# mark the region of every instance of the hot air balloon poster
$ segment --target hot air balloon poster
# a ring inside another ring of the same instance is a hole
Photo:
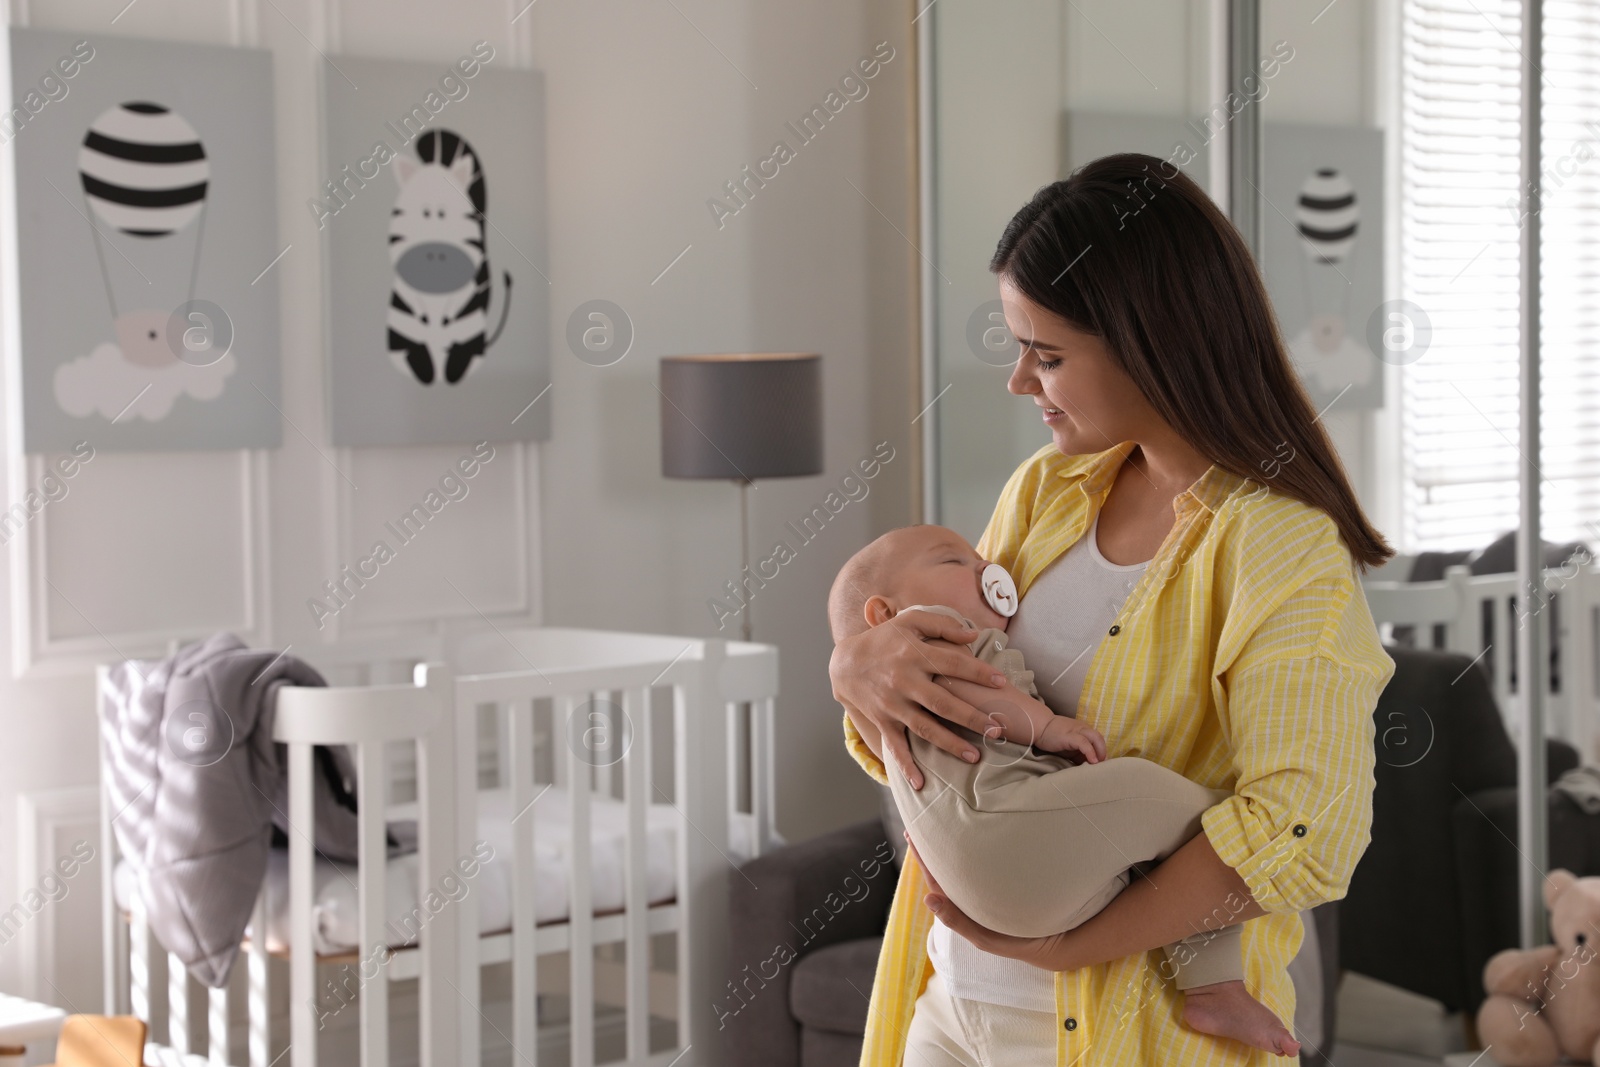
[[[1337,410],[1380,407],[1383,402],[1382,362],[1370,347],[1368,324],[1384,298],[1383,252],[1384,234],[1382,133],[1375,130],[1268,122],[1263,129],[1263,271],[1289,353],[1318,409],[1337,404]]]
[[[112,450],[272,448],[280,443],[277,278],[268,267],[278,254],[271,63],[267,52],[101,36],[12,29],[10,98],[31,116],[10,131],[15,200],[17,279],[19,292],[24,448],[30,452],[66,450],[82,439]],[[82,61],[76,77],[41,95],[39,81],[72,54]]]

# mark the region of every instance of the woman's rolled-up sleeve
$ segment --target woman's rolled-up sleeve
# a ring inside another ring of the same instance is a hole
[[[884,786],[889,784],[884,764],[872,751],[861,736],[849,714],[845,712],[843,720],[846,748],[849,753],[871,777]]]
[[[1234,752],[1235,794],[1203,814],[1202,828],[1221,859],[1241,876],[1258,904],[1269,912],[1300,911],[1344,896],[1355,866],[1370,840],[1374,755],[1373,713],[1380,693],[1395,669],[1383,647],[1347,555],[1342,549],[1324,562],[1256,627],[1212,687]]]

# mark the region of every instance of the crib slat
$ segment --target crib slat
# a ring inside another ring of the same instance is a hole
[[[131,940],[129,927],[120,914],[113,914],[110,920],[112,924],[110,964],[107,968],[107,980],[111,987],[106,992],[111,999],[107,1005],[107,1013],[117,1015],[132,1014],[129,989],[131,973]],[[111,906],[115,913],[116,906],[114,898]]]
[[[613,728],[620,725],[609,721],[616,706],[613,691],[595,691],[589,694],[591,702],[587,709],[592,714],[584,716],[586,729],[598,727],[598,744],[591,747],[590,759],[592,779],[596,793],[607,798],[615,797],[613,769],[614,771]]]
[[[1483,651],[1487,642],[1483,629],[1483,617],[1481,609],[1484,591],[1480,583],[1473,583],[1469,567],[1458,565],[1445,569],[1445,588],[1454,607],[1454,618],[1449,619],[1446,628],[1446,649],[1473,657]],[[1492,599],[1498,599],[1499,588],[1489,591]],[[1403,586],[1400,596],[1405,597]],[[1498,628],[1500,620],[1496,619],[1495,624]]]
[[[270,1015],[269,958],[267,950],[268,910],[267,892],[265,884],[259,893],[251,921],[251,937],[248,960],[249,989],[247,1002],[249,1058],[250,1067],[269,1067],[272,1061],[270,1053]]]
[[[420,705],[419,714],[431,715],[426,732],[417,741],[419,837],[418,866],[420,885],[435,886],[459,863],[460,824],[475,827],[475,772],[476,702],[457,691],[448,668],[433,664],[418,666],[412,681],[427,692],[411,694],[410,699]],[[476,964],[476,945],[475,900],[470,894],[432,916],[422,934],[419,948],[420,978],[418,985],[420,1067],[451,1067],[479,1062],[479,970]]]
[[[388,982],[382,971],[387,941],[385,934],[387,854],[386,823],[386,742],[368,742],[357,745],[358,871],[359,918],[361,932],[357,968],[360,991],[360,1045],[361,1067],[389,1067]]]
[[[724,763],[729,820],[731,825],[731,816],[739,810],[740,791],[739,786],[741,764],[744,753],[749,750],[744,744],[741,717],[741,706],[734,702],[721,703],[725,719],[724,736],[727,740],[729,758]]]
[[[590,750],[579,736],[579,743],[567,745],[565,762],[568,766],[571,842],[569,881],[571,1056],[571,1067],[594,1067],[593,920],[590,799],[591,779]],[[559,699],[558,719],[569,720],[577,708],[575,697],[564,696]],[[572,722],[569,729],[581,731],[587,726],[581,722]]]
[[[566,787],[569,783],[569,761],[566,756],[570,749],[569,724],[568,720],[573,701],[569,698],[552,700],[551,726],[552,776],[554,784],[560,787]]]
[[[314,849],[311,835],[314,831],[313,746],[306,741],[289,742],[289,876],[291,929],[290,934],[290,1051],[292,1067],[317,1067],[317,1012],[316,959],[312,932],[314,889]]]
[[[627,827],[626,899],[625,904],[626,1014],[626,1052],[629,1064],[644,1064],[649,1052],[649,971],[647,854],[648,770],[650,766],[649,711],[649,688],[626,690],[623,695],[624,722],[631,728],[631,741],[623,757]]]
[[[1552,580],[1547,580],[1542,594],[1544,598],[1543,613],[1549,615],[1547,651],[1571,650],[1575,647],[1572,641],[1572,618],[1576,597],[1566,592],[1565,580],[1558,571]],[[1556,689],[1547,684],[1545,696],[1548,735],[1572,741],[1574,737],[1574,713],[1573,655],[1563,657],[1563,665],[1558,673],[1566,681]],[[1547,670],[1546,675],[1547,683],[1555,680]]]
[[[150,1028],[154,1026],[151,1008],[153,956],[153,941],[141,900],[136,896],[130,903],[130,961],[131,977],[130,999],[132,1013]]]
[[[454,923],[440,928],[439,937],[453,939],[448,966],[457,973],[444,997],[456,1013],[453,1036],[447,1039],[445,1056],[432,1067],[480,1063],[483,1019],[480,1013],[481,995],[481,968],[478,963],[479,944],[478,895],[470,889],[459,896],[441,917]],[[480,702],[452,688],[451,706],[455,707],[454,774],[442,780],[450,785],[441,798],[441,819],[453,821],[447,849],[440,854],[440,870],[458,869],[478,838]],[[490,725],[498,730],[499,702],[489,702]]]
[[[495,730],[493,740],[496,752],[496,788],[509,790],[511,779],[510,756],[511,749],[510,732],[510,708],[513,702],[506,702],[495,716],[494,722]]]
[[[754,856],[764,855],[772,849],[776,826],[775,725],[775,699],[769,695],[756,704],[756,737],[752,747],[753,781],[760,784],[758,788],[753,787],[753,818],[755,830]]]
[[[119,911],[115,896],[115,872],[118,856],[113,820],[119,813],[113,810],[110,773],[102,770],[100,793],[100,873],[103,966],[102,971],[102,1009],[107,1016],[125,1013],[123,992],[127,973],[129,952],[127,928]],[[104,693],[108,687],[109,666],[101,665],[97,670],[97,692]],[[100,736],[101,767],[107,766],[105,738],[103,732]]]
[[[1520,737],[1520,701],[1514,699],[1511,687],[1511,673],[1515,663],[1515,612],[1509,601],[1511,590],[1504,595],[1494,596],[1490,603],[1495,648],[1490,652],[1494,662],[1492,687],[1510,736]]]
[[[674,804],[680,815],[677,831],[675,866],[679,921],[676,941],[678,1011],[677,1044],[681,1047],[692,1043],[688,1033],[691,1027],[692,996],[691,983],[696,966],[693,956],[698,931],[695,920],[692,851],[693,831],[683,814],[683,800],[690,790],[688,746],[700,738],[693,721],[706,707],[699,702],[708,695],[699,687],[697,675],[695,680],[682,682],[673,688],[673,714]]]
[[[208,998],[208,1018],[207,1022],[209,1059],[213,1064],[226,1065],[230,1063],[229,1034],[229,1020],[230,996],[228,987],[209,989]]]
[[[1571,678],[1570,684],[1562,682],[1570,693],[1573,734],[1573,742],[1579,749],[1583,764],[1591,764],[1600,759],[1596,744],[1596,688],[1597,678],[1596,613],[1597,571],[1591,566],[1580,566],[1569,589],[1571,603],[1566,608],[1570,629],[1569,647],[1575,650],[1571,656],[1563,657],[1563,673]]]
[[[733,759],[729,738],[721,731],[718,710],[727,702],[721,684],[726,658],[726,643],[718,639],[704,639],[700,662],[674,690],[674,763],[675,805],[679,819],[677,853],[679,1046],[713,1050],[718,1039],[710,1025],[712,1014],[703,1007],[718,1002],[717,978],[724,972],[727,955],[727,827],[731,801],[726,792],[726,778],[714,770],[718,763]]]
[[[168,1045],[181,1055],[190,1052],[188,972],[180,957],[168,952]]]
[[[534,710],[532,700],[518,700],[508,705],[508,766],[512,819],[512,1038],[514,1058],[537,1067],[537,1003],[536,916],[534,891],[535,815],[531,809],[537,796],[534,778]]]

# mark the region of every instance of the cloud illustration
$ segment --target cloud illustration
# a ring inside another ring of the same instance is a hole
[[[226,379],[236,368],[236,361],[231,352],[210,366],[200,367],[176,360],[160,368],[129,363],[118,346],[109,342],[98,345],[90,355],[58,366],[54,378],[54,396],[63,411],[80,418],[96,413],[109,420],[137,417],[156,422],[168,416],[178,396],[186,395],[203,402],[220,396]]]
[[[1336,347],[1329,350],[1319,345],[1309,326],[1296,335],[1288,344],[1292,360],[1304,378],[1312,378],[1323,391],[1338,391],[1348,386],[1363,387],[1373,379],[1376,359],[1368,348],[1347,335],[1338,336]]]

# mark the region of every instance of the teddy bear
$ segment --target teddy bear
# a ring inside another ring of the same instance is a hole
[[[1484,987],[1489,996],[1477,1014],[1478,1033],[1492,1057],[1504,1067],[1549,1067],[1565,1057],[1574,1062],[1600,1064],[1600,941],[1600,877],[1579,877],[1563,869],[1549,873],[1542,888],[1555,943],[1528,950],[1508,949],[1493,956],[1484,968]]]

